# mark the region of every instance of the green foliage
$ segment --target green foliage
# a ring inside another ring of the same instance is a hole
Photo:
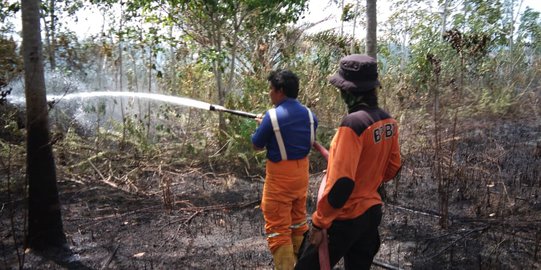
[[[12,144],[21,144],[25,139],[25,134],[24,130],[20,129],[21,123],[24,120],[20,118],[22,113],[16,107],[7,105],[0,100],[0,143],[4,141],[8,142]],[[0,149],[0,153],[6,153],[5,151],[9,149]],[[2,147],[8,146],[2,144]]]
[[[300,101],[310,107],[321,121],[317,139],[326,147],[346,110],[336,90],[328,82],[328,77],[336,72],[339,59],[349,53],[352,46],[359,52],[364,45],[362,38],[342,36],[330,31],[307,35],[302,28],[292,25],[306,10],[306,0],[244,0],[240,1],[220,0],[205,1],[169,0],[160,1],[146,0],[125,1],[109,0],[92,0],[91,4],[98,6],[109,23],[99,35],[83,41],[63,28],[56,35],[56,55],[60,68],[73,74],[96,73],[100,81],[100,90],[117,84],[120,78],[124,79],[124,91],[148,91],[185,97],[211,103],[223,102],[224,107],[255,113],[264,113],[270,106],[266,76],[274,68],[290,68],[301,78]],[[516,96],[539,85],[541,44],[541,22],[539,13],[528,8],[521,14],[514,14],[508,3],[516,5],[516,1],[493,1],[471,0],[453,3],[445,12],[447,22],[443,25],[441,1],[409,0],[392,1],[392,15],[378,26],[378,57],[382,87],[380,91],[380,104],[395,116],[425,115],[433,109],[434,95],[438,91],[444,117],[451,116],[456,107],[467,113],[504,115],[516,106]],[[264,152],[254,153],[249,137],[256,127],[253,120],[225,114],[225,130],[218,131],[218,113],[163,104],[148,111],[130,112],[124,123],[113,123],[113,130],[102,129],[104,137],[116,138],[121,125],[125,125],[129,143],[151,154],[160,149],[156,142],[174,144],[179,157],[226,162],[231,161],[240,168],[259,169],[264,159]],[[5,75],[9,68],[20,69],[15,41],[2,39],[0,45],[0,78],[9,81]],[[67,1],[59,4],[59,25],[87,2]],[[89,105],[86,111],[99,117],[101,125],[109,112],[101,104]],[[354,20],[356,6],[349,4],[342,9],[342,21]],[[16,12],[16,5],[0,8],[0,20]],[[509,18],[520,18],[520,25],[513,34]],[[225,134],[225,141],[218,141],[218,134]],[[123,74],[107,77],[117,72],[120,66]],[[147,127],[150,118],[152,126]]]
[[[127,133],[128,137],[128,141],[134,145],[144,153],[148,153],[153,150],[156,145],[151,143],[151,142],[147,135],[147,131],[145,125],[142,120],[136,121],[137,117],[133,117],[127,116],[123,124]]]
[[[105,102],[101,101],[97,103],[99,104],[91,104],[93,103],[86,104],[83,106],[83,110],[88,113],[96,114],[98,116],[102,116],[105,114],[106,110],[106,106]]]
[[[527,48],[531,48],[537,55],[541,54],[541,17],[540,12],[534,11],[530,8],[526,8],[520,20],[520,25],[518,29],[518,35],[517,42],[521,43]]]
[[[352,20],[358,15],[355,11],[355,5],[351,3],[347,3],[343,8],[341,17],[341,21],[347,22]]]
[[[5,23],[7,18],[9,18],[15,15],[20,10],[21,6],[19,1],[17,1],[10,3],[6,0],[0,0],[0,22]],[[2,26],[1,31],[5,31],[4,26]]]
[[[17,52],[18,47],[16,43],[12,38],[6,39],[0,36],[0,91],[3,91],[5,86],[15,78],[21,75],[23,67],[22,58]],[[7,92],[10,89],[6,89]]]
[[[509,111],[511,107],[515,104],[516,100],[516,96],[511,88],[498,87],[500,88],[492,88],[494,89],[485,88],[481,89],[479,96],[477,97],[478,103],[475,107],[476,113],[485,114],[490,114],[500,116],[506,115]]]
[[[484,34],[488,36],[492,46],[500,46],[508,43],[508,31],[503,20],[503,15],[502,4],[500,0],[495,1],[473,0],[467,0],[469,1],[464,1],[462,13],[456,13],[453,17],[452,26],[462,31],[474,34]]]
[[[257,126],[255,120],[232,116],[228,119],[227,132],[227,139],[226,148],[220,158],[231,161],[236,160],[240,164],[250,169],[250,164],[253,163],[261,165],[264,160],[260,154],[255,153],[255,155],[252,154],[253,150],[253,146],[251,142],[251,135],[255,130]]]

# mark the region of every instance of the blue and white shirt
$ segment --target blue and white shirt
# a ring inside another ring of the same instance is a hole
[[[311,125],[310,121],[309,110],[296,99],[288,98],[276,105],[275,109],[281,135],[283,139],[287,155],[287,160],[292,160],[301,159],[307,156],[311,148]],[[271,118],[268,110],[264,116],[261,123],[252,136],[252,143],[257,147],[261,148],[265,147],[267,150],[267,157],[270,161],[277,162],[282,160],[276,136],[271,122]],[[314,134],[317,127],[317,118],[312,113],[314,121]]]

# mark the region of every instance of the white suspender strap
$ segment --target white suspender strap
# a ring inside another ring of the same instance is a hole
[[[313,115],[311,111],[307,106],[306,108],[307,110],[309,115],[310,125],[310,146],[312,146],[314,144],[315,140],[314,120],[314,119]]]
[[[282,161],[283,160],[287,160],[287,156],[285,147],[283,139],[281,135],[276,112],[275,108],[273,108],[269,110],[269,114],[271,121],[271,122],[275,135],[278,145]]]

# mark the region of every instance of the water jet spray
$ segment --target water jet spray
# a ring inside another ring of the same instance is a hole
[[[63,95],[48,95],[47,97],[50,107],[62,100],[69,100],[79,98],[108,97],[125,97],[142,98],[159,101],[206,110],[224,112],[248,118],[257,118],[256,114],[246,112],[237,110],[228,109],[222,106],[182,97],[171,96],[167,95],[150,93],[132,92],[97,91],[95,92],[72,93]]]

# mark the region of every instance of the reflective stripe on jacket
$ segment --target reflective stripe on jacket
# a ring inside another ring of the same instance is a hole
[[[306,157],[311,149],[311,123],[306,107],[302,105],[299,101],[295,99],[287,98],[275,107],[277,118],[281,135],[283,139],[288,160],[294,160]],[[270,161],[277,162],[282,160],[279,148],[268,111],[267,111],[261,123],[252,136],[252,143],[259,148],[267,148],[267,157]],[[318,124],[316,116],[312,114],[314,122],[314,135]]]

